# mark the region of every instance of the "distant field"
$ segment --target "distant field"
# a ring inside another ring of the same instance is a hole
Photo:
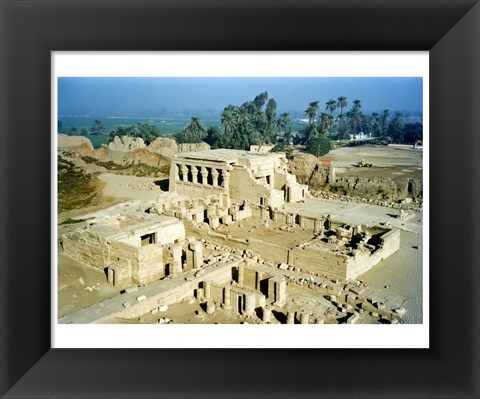
[[[95,135],[93,136],[89,135],[88,137],[92,142],[93,146],[97,148],[108,141],[108,134],[114,127],[122,125],[127,126],[147,123],[156,126],[162,135],[167,135],[176,133],[182,130],[190,121],[190,117],[181,118],[157,117],[152,118],[148,117],[121,117],[97,116],[93,117],[87,116],[71,116],[67,117],[58,117],[62,124],[61,131],[68,133],[72,127],[77,127],[79,133],[82,128],[86,128],[89,132],[96,119],[101,121],[105,128],[106,135],[99,136]],[[221,126],[220,121],[215,119],[202,119],[202,123],[206,126]]]
[[[355,147],[343,147],[333,150],[321,158],[324,160],[331,160],[338,176],[379,177],[385,178],[400,179],[407,177],[421,179],[423,175],[423,151],[419,149],[414,149],[410,146],[395,145],[387,146],[364,145]],[[353,166],[359,161],[363,159],[368,163],[372,163],[372,167],[366,167],[360,168]]]

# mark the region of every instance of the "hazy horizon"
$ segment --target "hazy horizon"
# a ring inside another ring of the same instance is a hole
[[[388,109],[392,112],[403,111],[423,114],[422,106],[423,98],[421,77],[386,77],[304,78],[289,77],[285,78],[201,78],[197,77],[173,78],[123,78],[59,77],[58,82],[58,115],[91,114],[136,115],[144,114],[153,115],[188,112],[218,113],[229,104],[238,105],[250,101],[261,92],[268,91],[268,98],[274,98],[277,103],[277,114],[284,112],[301,112],[307,108],[309,103],[315,101],[320,101],[320,112],[325,112],[325,102],[345,95],[348,102],[347,111],[351,107],[353,100],[360,99],[363,112],[374,112]]]

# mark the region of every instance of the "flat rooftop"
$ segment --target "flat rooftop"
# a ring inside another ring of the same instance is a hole
[[[208,150],[195,152],[189,152],[177,154],[173,158],[180,159],[205,160],[210,161],[221,161],[229,163],[231,162],[235,162],[241,159],[244,160],[254,160],[270,158],[273,159],[277,159],[284,155],[281,153],[263,153],[251,152],[242,150],[222,149],[216,149],[212,150]]]

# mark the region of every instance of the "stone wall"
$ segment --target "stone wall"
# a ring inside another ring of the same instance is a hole
[[[105,263],[109,257],[107,251],[107,244],[105,240],[88,233],[73,232],[68,234],[68,236],[60,237],[61,246],[66,254],[73,259],[83,264],[91,266],[103,270],[105,267]]]
[[[345,279],[347,275],[348,260],[348,256],[338,253],[333,253],[332,251],[326,250],[316,247],[305,247],[303,248],[295,248],[291,250],[292,254],[289,262],[287,263],[291,266],[296,267],[313,274],[320,273],[335,278],[341,278]]]
[[[404,180],[394,181],[389,178],[367,178],[343,176],[337,178],[327,189],[335,193],[352,196],[366,197],[381,200],[399,200],[407,198],[423,198],[423,180],[408,178]]]
[[[346,278],[355,278],[362,274],[394,253],[400,248],[400,229],[392,229],[381,236],[381,241],[380,248],[373,253],[362,251],[356,251],[354,257],[349,259],[348,262]]]

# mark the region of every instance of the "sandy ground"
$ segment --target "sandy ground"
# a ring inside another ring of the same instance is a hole
[[[119,294],[119,290],[114,287],[106,281],[106,277],[103,271],[90,267],[78,264],[79,263],[59,253],[58,258],[58,316],[59,318],[67,314],[87,307]]]
[[[103,190],[103,195],[110,197],[128,199],[151,200],[155,200],[162,192],[159,186],[154,183],[159,181],[159,178],[130,176],[126,175],[121,175],[110,173],[105,173],[98,175],[98,178],[106,184]]]
[[[400,295],[406,298],[406,302],[402,305],[407,311],[402,323],[413,324],[421,324],[423,321],[423,277],[422,258],[423,254],[422,249],[422,239],[421,235],[401,231],[401,247],[397,252],[380,263],[359,277],[368,287],[378,290],[379,296],[384,297],[391,295]]]
[[[333,150],[321,158],[323,160],[331,160],[335,168],[336,174],[340,176],[379,177],[388,177],[392,179],[409,178],[422,178],[423,170],[423,151],[419,149],[413,149],[412,146],[395,145],[385,146],[363,145],[354,147],[341,147]],[[360,168],[353,166],[359,161],[363,159],[367,162],[372,163],[372,167],[366,167]]]

